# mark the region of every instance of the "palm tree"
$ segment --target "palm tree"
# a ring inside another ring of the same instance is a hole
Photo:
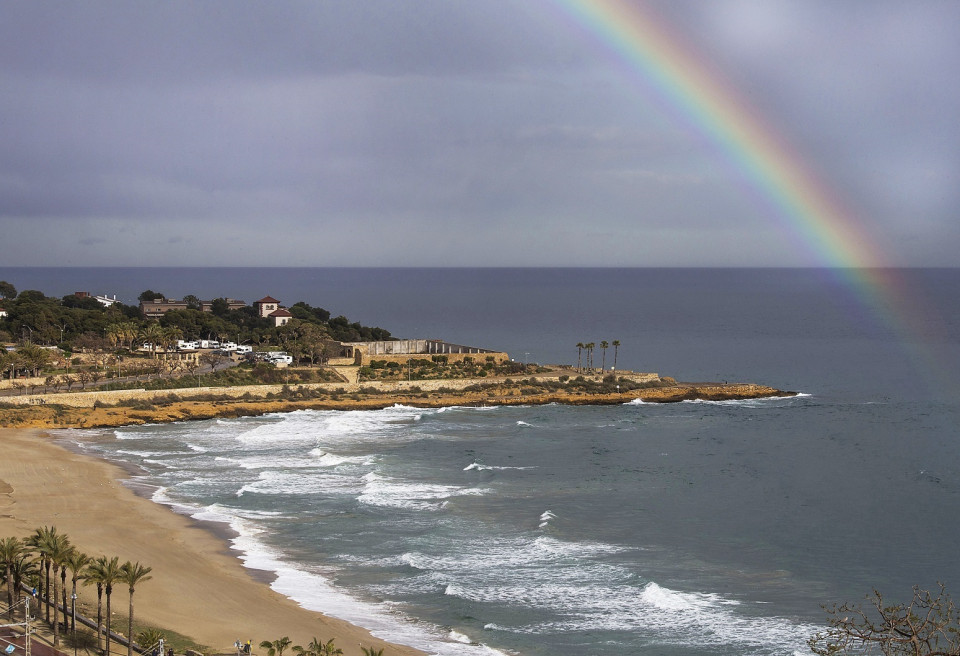
[[[37,562],[24,550],[12,563],[7,566],[7,574],[12,580],[13,586],[17,593],[17,599],[21,597],[22,585],[33,577],[39,577],[40,571]],[[24,609],[24,622],[26,618],[27,609],[25,604]]]
[[[587,366],[592,372],[593,368],[593,350],[595,347],[595,342],[589,342],[584,345],[587,351],[587,358],[588,362]]]
[[[75,549],[71,554],[67,561],[67,565],[69,566],[72,573],[72,593],[71,597],[74,601],[74,607],[75,609],[77,594],[77,584],[78,580],[82,575],[92,559],[87,555]],[[71,622],[71,630],[75,632],[75,614]]]
[[[272,642],[264,640],[260,644],[261,648],[267,649],[267,656],[282,656],[284,650],[291,645],[291,640],[285,636]]]
[[[601,371],[605,370],[605,356],[606,350],[609,346],[607,341],[604,340],[600,342],[600,346],[603,351],[602,358],[602,362]]]
[[[57,534],[53,540],[47,559],[51,562],[53,571],[53,642],[54,646],[58,646],[60,641],[59,628],[59,611],[60,607],[58,597],[58,574],[68,558],[73,548],[70,544],[67,536],[62,534]],[[66,612],[65,603],[64,605],[64,613]]]
[[[306,648],[300,645],[294,645],[291,650],[299,656],[321,656],[321,655],[317,647],[317,640],[315,637],[313,640]]]
[[[384,649],[382,648],[378,650],[373,647],[368,648],[360,646],[364,656],[383,656]]]
[[[104,557],[103,567],[101,575],[103,580],[104,590],[106,596],[105,641],[105,654],[110,655],[111,625],[111,598],[113,590],[113,585],[116,581],[121,580],[122,570],[118,557],[115,556],[108,560]]]
[[[615,349],[614,361],[614,365],[613,367],[615,371],[617,367],[617,361],[618,349],[620,345],[620,341],[618,340],[614,340],[613,339],[612,344]]]
[[[167,326],[163,328],[161,340],[161,344],[163,345],[166,358],[166,352],[172,349],[179,339],[182,339],[183,335],[183,331],[179,327],[173,326]]]
[[[129,586],[129,603],[128,636],[128,656],[132,656],[133,650],[133,642],[132,638],[133,632],[134,610],[133,599],[136,585],[152,578],[149,574],[153,569],[142,565],[138,562],[134,563],[127,561],[122,567],[119,579],[124,582]]]
[[[332,638],[326,642],[319,645],[320,649],[320,654],[323,656],[339,656],[343,654],[343,650],[339,648],[334,645],[334,639]]]
[[[583,342],[578,342],[576,345],[578,349],[578,361],[577,368],[578,374],[581,370],[581,359],[582,351],[585,346]]]
[[[159,629],[153,628],[147,628],[137,633],[136,638],[137,644],[143,649],[148,650],[155,646],[164,638],[164,634]]]
[[[13,572],[13,564],[25,551],[26,547],[20,539],[15,537],[7,537],[0,541],[0,564],[2,564],[7,586],[7,596],[9,613],[12,620],[13,615],[14,595]]]
[[[306,648],[299,646],[292,647],[294,651],[301,656],[339,656],[343,654],[343,650],[335,646],[333,637],[325,643],[314,636]]]
[[[108,562],[105,556],[101,556],[88,564],[83,576],[84,580],[89,583],[95,583],[97,587],[97,649],[101,650],[101,638],[103,631],[103,626],[102,599],[104,590],[105,572]]]
[[[42,574],[45,574],[45,581],[41,581],[41,592],[40,597],[46,601],[46,621],[50,623],[50,599],[49,586],[51,562],[49,558],[49,552],[56,539],[57,534],[56,527],[44,527],[35,529],[34,533],[28,538],[26,542],[28,546],[38,553],[40,562],[39,566]]]
[[[159,323],[151,322],[138,332],[138,339],[143,343],[149,343],[151,347],[152,356],[155,360],[157,347],[164,336],[164,332]]]

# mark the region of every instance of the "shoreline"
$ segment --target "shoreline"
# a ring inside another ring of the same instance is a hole
[[[0,536],[27,537],[34,529],[48,524],[67,534],[78,548],[92,556],[105,555],[142,563],[153,568],[152,579],[136,587],[136,620],[181,633],[216,653],[231,653],[235,639],[259,641],[289,636],[295,644],[305,644],[315,636],[327,640],[333,636],[346,655],[360,655],[360,644],[387,649],[387,655],[420,656],[422,651],[374,637],[368,630],[317,611],[308,610],[270,587],[276,574],[246,567],[228,538],[229,525],[216,528],[215,523],[187,516],[166,505],[139,495],[126,484],[130,474],[118,465],[62,446],[61,438],[36,429],[25,430],[1,428],[0,437],[5,456],[0,466]],[[115,588],[114,607],[116,613],[126,615],[127,590],[122,585]],[[82,604],[88,607],[96,604],[96,588],[82,587],[77,590]],[[126,632],[125,617],[114,619],[114,630]]]
[[[285,398],[265,391],[262,396],[251,398],[234,398],[211,391],[200,394],[191,389],[167,390],[172,394],[160,395],[151,391],[141,391],[132,395],[132,403],[105,405],[94,401],[96,392],[90,392],[89,403],[82,405],[58,405],[56,395],[47,395],[42,404],[0,405],[0,426],[11,428],[106,428],[123,426],[260,415],[301,410],[375,410],[398,405],[427,408],[470,406],[544,405],[554,403],[573,405],[616,405],[633,402],[668,403],[697,400],[710,401],[738,400],[795,396],[797,393],[750,383],[684,383],[671,381],[669,383],[624,392],[586,391],[540,388],[519,390],[514,386],[495,385],[479,390],[449,390],[428,393],[401,389],[373,393],[365,392],[311,396],[293,388]]]

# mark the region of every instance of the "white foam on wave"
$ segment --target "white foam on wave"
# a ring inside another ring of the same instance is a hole
[[[370,461],[370,455],[356,456],[345,456],[331,453],[319,447],[310,451],[309,455],[311,456],[312,460],[308,462],[307,466],[334,467],[344,464],[363,464]]]
[[[743,399],[711,400],[699,399],[690,399],[681,401],[682,404],[695,405],[710,405],[734,407],[755,408],[759,408],[767,406],[774,402],[781,401],[789,401],[795,399],[795,396],[772,396],[770,397]]]
[[[474,462],[463,469],[463,471],[469,471],[473,470],[478,471],[494,471],[517,470],[528,470],[537,468],[532,466],[498,466],[486,465]]]
[[[358,494],[364,487],[359,477],[315,472],[306,473],[295,471],[285,471],[267,470],[260,472],[258,480],[245,484],[236,492],[236,496],[240,497],[247,493],[270,495]]]
[[[467,636],[458,633],[456,638],[436,627],[413,620],[394,610],[390,604],[361,602],[337,588],[321,574],[285,561],[282,553],[266,545],[261,538],[266,531],[250,519],[255,516],[248,513],[244,517],[235,510],[216,505],[196,511],[192,516],[198,520],[228,523],[237,536],[231,540],[232,547],[240,553],[239,558],[247,568],[270,572],[276,576],[270,587],[298,603],[301,607],[349,622],[367,629],[375,636],[399,644],[407,645],[438,656],[476,656],[503,653],[473,642]]]
[[[649,405],[641,399],[637,398],[630,401],[624,403],[623,405],[629,406],[636,405]]]
[[[757,604],[744,610],[745,602],[714,593],[675,591],[641,578],[619,559],[611,561],[607,556],[627,549],[601,543],[571,543],[543,535],[534,540],[515,539],[485,540],[451,555],[434,555],[418,552],[404,554],[403,561],[424,573],[447,596],[481,604],[542,610],[554,619],[518,625],[488,624],[485,629],[535,635],[615,631],[635,632],[651,637],[656,644],[695,647],[734,647],[740,654],[780,646],[783,654],[806,654],[806,639],[822,627],[799,623],[787,618],[756,615]],[[540,518],[548,522],[554,514],[547,510]]]
[[[363,491],[357,499],[361,503],[383,507],[433,511],[441,509],[450,498],[461,496],[478,496],[486,494],[491,490],[476,488],[469,488],[447,485],[403,481],[383,476],[374,472],[370,472],[362,477],[365,483]]]
[[[556,519],[556,515],[549,510],[546,510],[539,518],[539,523],[538,528],[542,529],[547,527],[552,519]]]

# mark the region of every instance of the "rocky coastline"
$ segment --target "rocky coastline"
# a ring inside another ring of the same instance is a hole
[[[796,394],[767,386],[747,383],[682,383],[665,377],[659,385],[621,392],[600,390],[592,391],[557,389],[553,386],[528,385],[522,389],[505,381],[485,385],[478,389],[444,389],[430,393],[407,389],[383,390],[363,389],[348,393],[319,394],[314,391],[309,395],[303,390],[287,390],[286,394],[265,393],[261,398],[198,395],[196,390],[172,390],[179,393],[159,398],[155,394],[143,393],[141,401],[112,405],[98,403],[88,407],[58,404],[54,398],[35,404],[3,404],[0,408],[0,426],[15,428],[101,428],[118,426],[259,415],[300,410],[373,410],[398,405],[421,407],[566,404],[571,405],[615,405],[639,400],[645,403],[669,403],[694,400],[720,401],[792,396]]]

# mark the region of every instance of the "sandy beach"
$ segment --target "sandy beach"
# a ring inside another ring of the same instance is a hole
[[[333,636],[346,655],[361,654],[360,645],[385,649],[385,656],[422,653],[407,647],[388,644],[351,624],[303,609],[253,577],[256,573],[244,568],[225,540],[200,524],[137,495],[120,482],[127,475],[119,467],[68,451],[40,430],[0,429],[0,536],[27,537],[37,526],[52,525],[69,536],[73,544],[91,556],[106,555],[139,562],[153,568],[152,579],[137,587],[134,604],[137,620],[178,631],[217,652],[230,653],[235,640],[252,639],[254,644],[288,635],[294,644],[306,644],[315,636],[326,641]],[[114,629],[126,631],[127,590],[121,584],[114,593],[114,610],[123,616],[123,623],[115,621]],[[83,587],[78,594],[83,602],[96,605],[96,589]]]

